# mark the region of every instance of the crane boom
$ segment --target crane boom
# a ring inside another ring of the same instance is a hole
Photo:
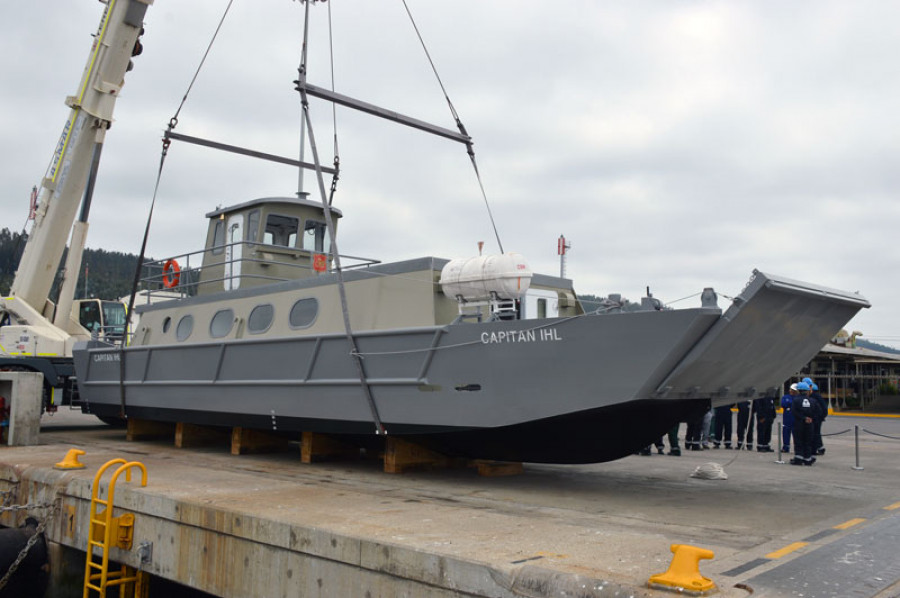
[[[34,224],[12,285],[10,294],[47,316],[46,302],[81,201],[88,198],[84,197],[93,156],[98,154],[112,120],[113,111],[141,31],[146,8],[154,0],[108,0],[76,95],[67,98],[66,103],[71,109],[42,183]]]
[[[105,6],[76,95],[66,98],[70,111],[42,182],[32,230],[29,236],[8,296],[0,304],[0,370],[27,370],[43,372],[45,379],[44,409],[53,410],[60,403],[74,402],[76,391],[71,349],[77,339],[89,339],[92,333],[114,328],[113,335],[122,339],[126,332],[123,326],[109,326],[110,320],[123,320],[124,306],[119,302],[90,299],[73,301],[88,226],[87,222],[95,180],[105,136],[112,122],[114,108],[133,56],[139,53],[145,13],[154,0],[100,0]],[[70,234],[71,238],[58,305],[51,303],[50,294]],[[61,401],[56,400],[57,391],[62,391]]]

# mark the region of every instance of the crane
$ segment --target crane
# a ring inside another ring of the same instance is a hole
[[[132,57],[140,53],[145,12],[154,0],[100,0],[105,6],[77,92],[65,99],[70,111],[42,182],[33,225],[8,296],[0,300],[0,369],[35,371],[44,373],[45,389],[44,408],[51,411],[61,404],[70,404],[78,394],[71,357],[75,341],[89,339],[91,335],[112,332],[119,337],[125,335],[125,307],[119,302],[92,300],[73,300],[88,229],[88,217],[103,144],[112,121],[115,104],[124,83],[125,74],[132,68]],[[49,295],[69,238],[63,282],[55,305]]]

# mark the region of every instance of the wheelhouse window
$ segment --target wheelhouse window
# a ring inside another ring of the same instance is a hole
[[[213,255],[220,255],[224,252],[225,238],[225,224],[223,220],[220,219],[215,221],[212,246],[213,246],[211,251]]]
[[[295,247],[299,230],[299,218],[273,214],[268,214],[266,221],[266,225],[263,238],[263,243],[270,245],[286,247]]]
[[[252,243],[257,242],[260,217],[260,210],[253,210],[248,214],[247,223],[247,241]]]
[[[179,321],[176,327],[176,341],[184,341],[191,335],[194,321],[193,316],[189,315],[184,315]]]
[[[306,328],[312,325],[315,321],[318,314],[318,301],[314,298],[305,298],[297,301],[293,306],[289,315],[289,323],[291,328],[295,329],[302,328]]]
[[[312,252],[323,253],[330,253],[331,249],[331,243],[326,224],[323,222],[307,220],[304,225],[304,231],[302,243],[302,249]]]
[[[231,331],[234,321],[234,313],[232,309],[224,309],[218,311],[213,317],[210,323],[210,336],[214,338],[221,338],[227,336]]]
[[[255,306],[248,317],[248,331],[252,334],[259,334],[267,331],[270,327],[273,321],[274,315],[274,307],[270,304],[264,304]]]

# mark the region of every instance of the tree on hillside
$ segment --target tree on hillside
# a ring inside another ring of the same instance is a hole
[[[107,300],[115,299],[130,294],[138,256],[131,254],[105,251],[101,249],[85,249],[75,294],[76,298],[94,297]],[[13,233],[4,227],[0,232],[0,295],[8,296],[27,238],[27,234]],[[63,270],[67,253],[65,251],[50,295],[51,301],[57,299],[64,274]]]
[[[27,234],[9,231],[6,227],[0,230],[0,295],[8,295],[20,259],[24,250],[25,242],[27,239]]]

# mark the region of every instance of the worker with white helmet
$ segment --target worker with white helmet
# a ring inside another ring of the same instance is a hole
[[[786,453],[790,451],[792,432],[794,421],[792,406],[793,398],[800,394],[797,389],[797,383],[790,384],[789,394],[782,396],[781,405],[783,409],[782,426],[783,424],[782,435],[782,452]]]
[[[798,382],[797,387],[799,395],[794,397],[792,403],[792,410],[794,418],[793,434],[794,438],[794,458],[789,462],[793,465],[803,465],[810,466],[815,463],[816,458],[812,456],[813,450],[814,422],[818,418],[819,408],[817,401],[809,396],[811,388],[807,382]]]

